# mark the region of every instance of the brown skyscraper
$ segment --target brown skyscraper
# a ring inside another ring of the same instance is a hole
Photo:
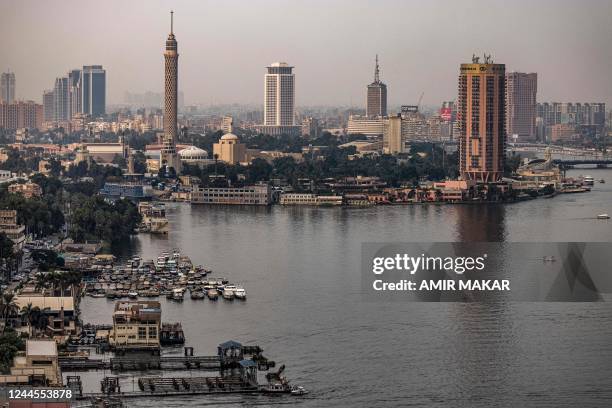
[[[457,117],[460,135],[460,168],[461,176],[467,180],[475,180],[479,182],[493,182],[501,179],[503,172],[505,153],[505,64],[493,64],[490,57],[485,55],[485,63],[479,63],[479,57],[473,57],[471,64],[461,64],[458,89],[458,106]]]
[[[181,165],[180,158],[176,150],[177,132],[177,112],[178,90],[178,49],[176,40],[173,31],[173,13],[171,10],[171,31],[166,42],[166,47],[164,55],[165,63],[165,98],[164,121],[164,136],[163,145],[160,156],[160,167],[165,165],[168,169],[173,168],[178,175],[181,171]]]
[[[536,111],[537,77],[537,73],[527,73],[513,72],[506,75],[506,95],[507,101],[506,124],[506,128],[508,136],[518,135],[519,141],[535,141],[536,131],[535,127]]]
[[[374,82],[367,86],[367,98],[366,115],[370,117],[381,116],[387,116],[387,86],[380,80],[380,76],[378,60],[378,56],[376,56]]]

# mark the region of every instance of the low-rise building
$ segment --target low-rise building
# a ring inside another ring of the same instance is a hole
[[[46,318],[46,324],[44,331],[46,335],[60,337],[60,340],[77,333],[76,321],[75,302],[74,296],[46,296],[40,293],[22,293],[15,297],[15,303],[19,310],[31,303],[33,308],[36,307],[43,313]]]
[[[279,204],[284,205],[317,205],[317,197],[315,194],[303,193],[283,193],[280,196]]]
[[[567,142],[575,140],[580,137],[575,125],[562,123],[560,124],[555,124],[550,127],[551,135],[551,140],[553,143],[558,142]]]
[[[17,219],[17,210],[0,210],[0,231],[6,234],[13,242],[15,251],[18,251],[22,249],[25,239],[25,226],[18,224]]]
[[[283,193],[280,196],[279,204],[284,205],[301,205],[322,206],[326,206],[341,205],[343,200],[341,196],[325,196],[308,193]]]
[[[250,185],[252,186],[219,188],[203,187],[194,189],[191,194],[191,204],[222,204],[245,205],[270,205],[272,202],[272,192],[269,185]]]
[[[155,301],[121,301],[116,303],[113,315],[113,328],[109,336],[109,344],[117,350],[159,350],[160,346],[160,340],[159,335],[161,327],[161,307],[159,302]]]
[[[24,184],[13,184],[8,187],[8,192],[19,194],[27,198],[42,197],[42,191],[41,187],[37,184],[30,181]]]
[[[103,195],[112,198],[120,198],[143,199],[152,197],[152,188],[150,185],[146,185],[135,183],[111,183],[107,182],[99,193]]]
[[[14,358],[13,365],[10,370],[10,375],[0,375],[0,384],[29,385],[58,386],[62,386],[62,375],[58,360],[58,353],[56,341],[49,339],[38,339],[36,340],[27,340],[25,355],[19,355]]]
[[[219,160],[231,164],[237,164],[246,161],[246,145],[240,143],[238,137],[230,132],[221,137],[219,141],[213,145],[213,155]]]
[[[382,116],[376,117],[371,117],[352,115],[348,118],[347,130],[347,134],[362,134],[368,136],[383,136],[386,123],[388,122],[388,118]]]

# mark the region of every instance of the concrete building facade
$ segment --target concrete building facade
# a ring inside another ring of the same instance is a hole
[[[11,103],[15,100],[15,85],[16,87],[15,74],[12,72],[3,72],[0,76],[0,102]]]
[[[536,135],[535,121],[536,117],[537,73],[530,73],[512,72],[506,74],[506,129],[508,136],[517,135],[518,139],[522,141],[535,141]]]
[[[231,164],[237,164],[246,160],[246,145],[240,143],[238,137],[232,133],[228,133],[221,137],[218,143],[213,144],[213,155],[219,160]]]
[[[499,181],[503,174],[506,142],[505,115],[505,64],[493,64],[490,56],[485,56],[485,63],[480,63],[478,57],[473,57],[472,63],[461,64],[458,87],[458,106],[457,119],[459,123],[460,172],[463,179],[486,183]]]
[[[250,185],[252,186],[220,188],[198,188],[193,190],[191,196],[191,204],[218,204],[241,205],[270,205],[272,202],[272,192],[269,185]]]

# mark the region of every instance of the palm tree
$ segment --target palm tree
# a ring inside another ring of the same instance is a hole
[[[12,293],[5,293],[1,298],[1,302],[2,316],[5,321],[10,317],[14,315],[18,312],[18,307],[15,301],[15,295]],[[6,323],[5,325],[4,327],[6,327]]]
[[[220,155],[215,153],[213,156],[215,164],[215,168],[214,166],[215,171],[215,175],[217,175],[217,165],[219,157],[219,156]]]
[[[28,331],[29,337],[32,337],[32,330],[33,312],[34,306],[33,308],[32,303],[28,303],[27,305],[22,307],[21,312],[22,318],[25,318],[26,321],[28,326]]]
[[[30,327],[32,331],[31,336],[36,333],[35,332],[39,325],[39,321],[42,315],[40,308],[38,306],[34,306],[31,310],[31,312]]]
[[[40,290],[44,295],[44,291],[46,288],[48,283],[46,274],[38,273],[39,274],[36,277],[35,288],[36,292]]]
[[[36,318],[33,322],[37,330],[43,330],[46,328],[48,321],[48,313],[50,309],[51,308],[47,307],[42,310],[41,311],[38,307],[34,308],[37,309],[35,314]]]

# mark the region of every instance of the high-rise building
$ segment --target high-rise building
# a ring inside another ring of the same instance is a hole
[[[259,131],[266,134],[275,135],[287,134],[290,135],[299,135],[301,130],[301,126],[295,126],[295,76],[292,71],[293,67],[284,62],[276,62],[268,66],[264,82],[264,124],[258,127]]]
[[[72,69],[68,74],[69,95],[70,113],[71,120],[73,116],[78,113],[82,113],[82,103],[81,80],[81,71],[77,69]]]
[[[536,130],[535,126],[536,112],[537,73],[527,73],[513,72],[506,74],[506,129],[509,136],[517,135],[519,140],[530,141],[534,141],[536,136]]]
[[[405,148],[404,143],[405,140],[402,136],[402,118],[400,114],[395,116],[390,116],[385,126],[384,134],[383,139],[383,149],[385,153],[396,154],[405,152]]]
[[[81,112],[95,117],[100,116],[105,114],[106,92],[106,72],[101,65],[93,65],[89,66],[83,66],[80,80],[81,100],[82,108]]]
[[[503,174],[505,155],[505,64],[493,64],[490,56],[485,55],[484,63],[480,63],[479,58],[474,56],[471,63],[461,64],[458,84],[457,119],[459,124],[460,154],[460,172],[462,177],[467,180],[474,180],[480,182],[494,182],[500,180]]]
[[[0,80],[0,102],[11,103],[15,100],[15,74],[11,72],[1,73]]]
[[[43,122],[51,122],[55,120],[55,110],[54,106],[55,102],[54,97],[54,90],[45,90],[43,93]]]
[[[302,136],[312,138],[318,138],[320,134],[320,128],[319,121],[315,118],[309,116],[302,119],[301,132]]]
[[[261,133],[276,136],[286,134],[286,135],[299,136],[301,130],[301,126],[295,126],[295,76],[292,71],[294,67],[290,66],[284,62],[276,62],[267,67],[267,72],[264,79],[264,105],[263,124],[255,127]]]
[[[224,116],[222,119],[221,130],[222,130],[224,134],[231,133],[233,132],[233,117],[231,116]]]
[[[387,116],[387,86],[380,79],[380,73],[378,61],[378,55],[376,59],[374,75],[374,82],[373,82],[367,86],[367,93],[366,116],[370,117],[381,116]]]
[[[177,175],[181,173],[181,162],[176,148],[177,136],[177,115],[178,93],[178,45],[173,30],[173,12],[171,12],[171,28],[170,33],[166,41],[166,46],[164,54],[165,66],[165,98],[164,117],[163,121],[164,127],[163,145],[160,154],[160,168],[165,165],[167,169],[173,168]]]
[[[70,121],[70,108],[69,85],[68,77],[61,77],[56,79],[53,93],[54,99],[54,121]]]
[[[17,101],[19,102],[8,103],[0,102],[0,128],[15,130],[24,128],[29,129],[42,129],[43,113],[43,106],[32,101]]]
[[[264,125],[269,126],[294,126],[295,76],[292,72],[293,67],[283,62],[276,62],[267,67],[267,73],[265,76],[265,88]]]
[[[606,115],[605,103],[574,103],[546,102],[537,104],[537,116],[542,118],[545,126],[551,126],[557,124],[592,125],[605,127],[605,113]]]

